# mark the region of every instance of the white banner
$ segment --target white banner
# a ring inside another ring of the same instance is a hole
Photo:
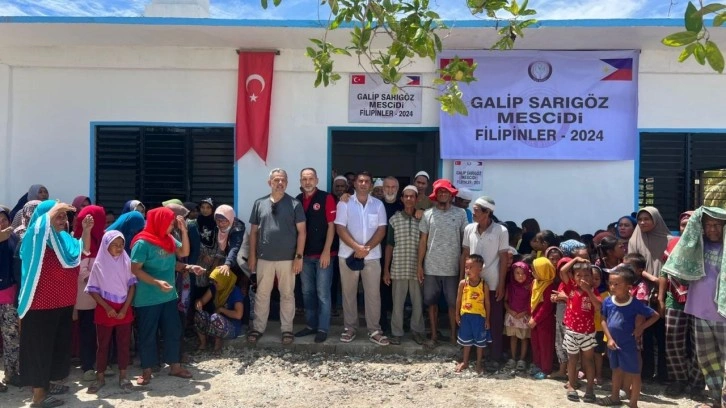
[[[466,188],[473,191],[483,191],[483,161],[463,160],[454,160],[454,177],[453,184],[458,188]]]
[[[405,74],[397,85],[401,87],[395,95],[392,91],[392,85],[383,81],[379,75],[361,73],[361,74],[350,74],[348,121],[352,123],[382,123],[415,124],[421,123],[422,115],[422,91],[421,87],[422,79],[422,74]]]

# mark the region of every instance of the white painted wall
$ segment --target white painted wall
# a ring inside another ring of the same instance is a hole
[[[90,123],[100,121],[202,123],[233,123],[235,119],[237,59],[233,49],[160,47],[49,47],[41,49],[0,48],[0,142],[7,150],[1,154],[0,203],[12,205],[31,183],[45,183],[52,197],[67,200],[88,192],[90,183]],[[485,193],[496,199],[499,218],[519,222],[528,217],[539,218],[541,226],[559,232],[569,228],[591,233],[633,210],[634,162],[490,161],[485,164]],[[300,50],[282,50],[275,63],[269,156],[266,166],[254,153],[249,153],[238,162],[239,180],[239,217],[246,221],[254,199],[267,193],[266,176],[273,167],[284,167],[291,175],[288,193],[298,193],[298,170],[309,165],[318,169],[322,187],[327,186],[328,126],[347,126],[347,76],[335,87],[314,89],[310,64]],[[644,128],[726,128],[726,121],[720,113],[719,96],[726,92],[726,80],[716,75],[669,64],[676,57],[674,53],[645,50],[641,57],[639,127]],[[439,111],[431,90],[424,90],[423,127],[438,126]],[[430,61],[418,61],[409,72],[432,72],[434,68]],[[345,60],[338,65],[340,72],[360,72],[353,61]],[[449,160],[443,162],[443,175],[451,178],[453,165]],[[687,101],[689,109],[680,113],[680,101]]]

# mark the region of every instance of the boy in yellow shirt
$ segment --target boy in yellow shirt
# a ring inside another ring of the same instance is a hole
[[[487,318],[490,311],[490,302],[488,297],[489,289],[486,283],[479,277],[485,263],[480,255],[472,254],[465,260],[465,279],[459,283],[456,306],[459,312],[456,317],[456,322],[459,327],[457,342],[464,348],[463,355],[463,360],[456,368],[456,373],[468,368],[470,354],[472,345],[477,348],[477,355],[476,370],[480,375],[483,371],[483,349],[492,341],[489,331],[490,324]]]

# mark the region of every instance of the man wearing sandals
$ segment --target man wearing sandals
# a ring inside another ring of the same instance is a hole
[[[388,345],[389,341],[383,334],[379,323],[381,310],[380,293],[381,267],[381,249],[380,244],[386,232],[387,221],[385,208],[381,201],[369,195],[372,179],[369,173],[364,171],[357,175],[354,184],[356,193],[346,202],[338,202],[335,221],[336,231],[340,239],[339,260],[343,301],[344,323],[345,327],[340,339],[345,344],[354,340],[358,323],[357,293],[359,278],[362,279],[365,301],[365,317],[370,341],[379,345]]]
[[[294,343],[293,322],[295,314],[295,303],[294,296],[295,276],[302,271],[304,250],[306,237],[306,220],[302,203],[286,193],[288,178],[286,171],[277,167],[270,172],[268,183],[272,193],[255,201],[250,218],[250,250],[248,262],[250,271],[257,274],[257,290],[255,299],[253,329],[248,335],[247,341],[255,344],[265,331],[270,308],[270,296],[276,278],[280,297],[280,316],[282,336],[282,344],[288,345]]]

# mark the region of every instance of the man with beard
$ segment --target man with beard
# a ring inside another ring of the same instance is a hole
[[[450,339],[452,344],[456,344],[457,335],[456,326],[456,304],[459,281],[462,271],[460,267],[461,245],[464,230],[467,224],[466,214],[463,209],[452,206],[452,202],[458,191],[454,188],[449,180],[441,179],[434,183],[430,200],[435,201],[436,205],[425,211],[419,225],[420,234],[418,253],[418,280],[423,283],[424,297],[424,303],[428,308],[429,318],[431,326],[431,339],[425,344],[428,349],[437,346],[438,329],[439,301],[442,291],[448,306],[448,312],[451,330]]]
[[[319,179],[314,168],[304,168],[300,174],[300,180],[302,193],[295,198],[302,203],[306,221],[306,236],[301,277],[302,291],[306,321],[306,327],[294,334],[297,338],[315,334],[315,343],[321,343],[326,340],[330,326],[331,306],[331,292],[333,272],[332,260],[338,255],[331,250],[335,233],[334,223],[336,211],[336,204],[332,195],[317,188]]]
[[[386,213],[386,219],[390,220],[395,213],[403,209],[403,204],[398,198],[399,181],[393,176],[389,176],[382,180],[383,196],[382,200]],[[385,284],[382,279],[380,288],[381,290],[381,313],[380,324],[384,332],[389,332],[391,328],[388,319],[388,313],[392,312],[392,286]],[[388,231],[381,243],[381,248],[385,250],[387,241]],[[384,265],[384,257],[381,258],[382,268]]]

